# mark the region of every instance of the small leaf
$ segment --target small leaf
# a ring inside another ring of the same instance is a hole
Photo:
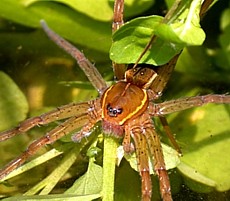
[[[199,23],[200,23],[199,13],[200,13],[201,6],[203,1],[201,0],[195,0],[193,1],[192,1],[188,8],[186,8],[184,12],[177,18],[174,23],[170,24],[175,33],[180,39],[182,41],[188,45],[201,45],[203,42],[205,38],[205,34],[203,30],[201,28]],[[195,35],[197,37],[194,37],[194,33]]]
[[[90,160],[90,161],[87,172],[82,176],[73,184],[71,188],[70,188],[64,193],[67,194],[72,194],[84,196],[84,195],[97,194],[101,192],[102,188],[102,177],[103,173],[102,171],[102,167],[94,163],[93,160]]]
[[[9,76],[4,73],[0,71],[0,90],[1,88],[0,97],[0,115],[1,119],[0,124],[0,130],[3,130],[13,126],[26,118],[28,111],[28,104],[26,99],[24,95],[18,87]]]

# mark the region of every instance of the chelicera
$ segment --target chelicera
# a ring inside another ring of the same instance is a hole
[[[0,172],[0,178],[4,178],[8,174],[21,165],[32,155],[38,151],[41,147],[54,142],[67,134],[80,128],[82,129],[72,136],[72,140],[78,142],[83,138],[91,134],[91,131],[97,122],[101,121],[103,132],[114,136],[123,138],[122,144],[125,152],[130,153],[133,149],[133,144],[137,157],[139,173],[141,177],[142,188],[142,201],[151,201],[152,187],[150,175],[149,161],[149,157],[155,159],[153,163],[155,171],[159,179],[161,195],[164,201],[168,201],[172,200],[170,184],[168,174],[166,170],[160,139],[155,129],[152,119],[154,117],[164,118],[164,115],[209,103],[230,103],[230,96],[226,95],[209,95],[186,98],[159,103],[154,102],[160,95],[166,84],[172,72],[178,57],[178,54],[168,63],[160,67],[156,70],[150,67],[135,66],[125,71],[125,75],[123,79],[108,87],[102,77],[97,70],[85,57],[83,53],[52,31],[43,20],[42,27],[51,39],[75,58],[81,68],[85,73],[92,84],[99,93],[99,97],[97,99],[81,103],[72,103],[58,108],[52,111],[39,116],[28,119],[23,122],[17,127],[7,131],[2,132],[0,136],[0,141],[6,140],[18,134],[25,132],[34,127],[40,125],[44,125],[54,121],[65,119],[65,121],[42,137],[30,144],[26,151],[3,168]],[[115,6],[115,11],[120,10],[114,13],[120,17],[115,17],[116,25],[122,24],[122,19],[121,21],[123,1],[116,1]],[[172,136],[170,137],[172,143],[177,146]]]

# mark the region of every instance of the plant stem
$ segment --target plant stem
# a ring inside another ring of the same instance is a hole
[[[114,199],[114,191],[115,167],[116,163],[117,145],[115,139],[110,136],[105,136],[104,141],[104,146],[103,165],[103,181],[102,200],[105,201],[113,201]]]

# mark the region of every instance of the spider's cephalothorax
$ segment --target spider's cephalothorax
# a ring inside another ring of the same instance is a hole
[[[147,89],[157,75],[153,69],[137,67],[137,68],[127,70],[125,74],[125,81],[120,81],[115,84],[111,86],[106,90],[102,96],[101,100],[102,112],[102,126],[105,133],[111,133],[117,136],[122,136],[124,133],[124,125],[130,120],[132,120],[139,116],[145,112],[148,106],[150,98],[148,94]]]

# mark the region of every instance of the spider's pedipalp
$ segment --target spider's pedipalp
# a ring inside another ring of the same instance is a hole
[[[80,131],[75,134],[73,134],[71,138],[74,142],[78,142],[81,141],[82,138],[87,137],[92,133],[92,129],[94,128],[96,123],[100,120],[101,120],[101,110],[100,99],[97,99],[93,101],[89,101],[90,110],[89,108],[87,117],[88,119],[88,120],[86,124],[82,127]]]

